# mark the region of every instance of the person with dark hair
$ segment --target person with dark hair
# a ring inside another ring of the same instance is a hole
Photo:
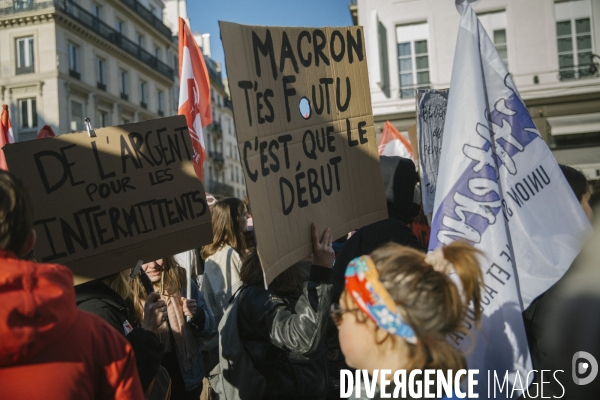
[[[582,208],[589,220],[592,221],[593,217],[593,211],[590,204],[591,192],[586,178],[584,174],[578,170],[569,166],[558,164],[571,188]]]
[[[76,309],[72,272],[64,266],[31,262],[23,259],[33,248],[36,238],[33,228],[33,210],[28,193],[21,181],[9,172],[0,170],[0,304],[0,386],[3,399],[29,399],[52,398],[68,400],[73,399],[144,399],[132,348],[126,339],[98,316]]]
[[[547,331],[547,326],[552,325],[558,326],[561,322],[556,319],[555,315],[549,312],[549,305],[556,301],[557,289],[563,281],[567,280],[571,272],[570,267],[563,277],[545,292],[538,296],[522,313],[533,366],[537,370],[547,370],[553,368],[553,356],[550,343],[551,334]],[[569,166],[558,164],[572,190],[574,195],[588,218],[592,221],[593,213],[589,203],[590,192],[586,177],[579,171]],[[565,399],[576,399],[571,394],[573,390],[572,381],[561,379],[562,386],[552,379],[547,385],[547,393],[559,398],[564,391]],[[540,384],[542,377],[538,374],[535,378],[536,383]],[[565,364],[563,370],[567,371],[571,368]]]
[[[331,302],[331,286],[329,282],[334,256],[329,228],[325,230],[319,241],[316,225],[312,224],[311,228],[313,256],[295,264],[278,275],[266,290],[260,261],[256,250],[251,250],[243,262],[240,275],[243,285],[234,300],[239,307],[236,323],[239,328],[239,336],[254,368],[265,383],[263,397],[267,399],[295,399],[306,398],[317,399],[325,395],[327,387],[327,371],[326,350],[324,341],[326,322]],[[251,395],[258,396],[260,393],[244,393],[244,387],[238,386],[240,398]],[[230,344],[221,342],[221,354],[226,353]],[[228,332],[220,331],[221,338],[228,338]],[[307,281],[305,273],[306,267],[311,270]],[[228,329],[228,319],[222,329]],[[246,386],[253,382],[244,382]]]
[[[420,212],[420,198],[415,199],[415,189],[418,179],[418,175],[413,161],[409,159],[395,156],[391,157],[385,156],[380,156],[380,164],[382,172],[388,211],[388,219],[368,225],[360,229],[345,242],[338,254],[333,270],[332,278],[333,288],[333,301],[337,302],[344,287],[344,276],[346,267],[351,260],[362,255],[369,254],[377,248],[389,242],[393,242],[420,250],[425,251],[409,226]]]

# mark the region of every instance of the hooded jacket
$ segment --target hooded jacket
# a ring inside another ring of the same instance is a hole
[[[415,235],[408,226],[418,214],[420,210],[420,205],[414,202],[415,188],[418,178],[415,166],[412,160],[400,157],[393,157],[381,156],[380,161],[389,217],[385,220],[379,221],[361,228],[345,242],[338,254],[333,269],[332,279],[333,287],[332,301],[337,303],[344,289],[346,268],[352,259],[360,256],[369,254],[384,244],[391,242],[425,251]]]
[[[159,370],[164,349],[155,333],[146,330],[140,327],[132,327],[129,320],[134,321],[129,316],[126,301],[116,292],[99,279],[75,286],[77,308],[99,316],[127,338],[134,350],[137,367],[144,392],[148,388],[156,376]]]
[[[324,338],[331,301],[331,286],[329,282],[331,275],[331,269],[313,265],[307,282],[304,282],[302,295],[281,297],[270,289],[265,289],[263,284],[245,287],[239,295],[239,312],[238,316],[239,336],[254,366],[266,379],[266,398],[319,398],[325,395],[328,382],[326,348]]]
[[[76,309],[72,272],[64,266],[49,264],[40,264],[17,259],[12,252],[0,249],[0,336],[0,392],[3,399],[36,399],[47,398],[68,400],[73,399],[144,399],[136,367],[132,348],[125,338],[97,316]]]

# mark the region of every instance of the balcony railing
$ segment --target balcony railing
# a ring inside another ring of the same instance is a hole
[[[157,17],[148,9],[136,0],[122,0],[122,2],[126,4],[133,10],[149,23],[157,30],[171,40],[173,35],[171,30]]]
[[[213,122],[211,126],[211,133],[213,133],[216,137],[217,139],[222,137],[222,130],[221,125],[217,122]]]
[[[56,0],[46,0],[42,1],[36,0],[0,0],[0,15],[16,13],[21,12],[47,8],[55,6],[55,3],[59,2]]]
[[[224,163],[224,158],[222,152],[210,151],[208,153],[209,158],[213,160],[213,162],[220,163]]]
[[[65,1],[60,8],[77,21],[110,42],[116,45],[129,54],[134,56],[143,63],[149,66],[170,79],[174,78],[174,70],[137,44],[123,36],[122,34],[105,23],[78,5],[70,1]]]
[[[16,13],[33,10],[54,7],[70,16],[76,21],[142,62],[173,81],[174,78],[174,69],[166,64],[134,42],[128,39],[114,29],[74,2],[69,0],[55,0],[51,1],[33,0],[0,0],[0,15]],[[152,18],[158,19],[148,10],[147,10],[137,3],[137,0],[121,0],[127,4],[134,4],[130,7],[135,8],[140,15],[145,15],[145,19],[149,21],[159,31],[171,38],[171,32],[165,25],[162,29]],[[142,9],[146,10],[151,16],[144,14]]]
[[[215,194],[227,197],[230,197],[234,195],[234,188],[231,186],[224,183],[219,182],[211,180],[209,180],[207,185],[208,189],[208,190],[211,194]]]
[[[205,63],[209,72],[209,76],[213,78],[213,79],[216,83],[218,85],[222,88],[224,88],[221,72],[219,71],[218,66],[216,62],[210,58],[204,55]]]

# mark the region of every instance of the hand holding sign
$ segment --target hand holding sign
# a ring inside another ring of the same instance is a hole
[[[160,295],[156,292],[151,292],[148,296],[145,302],[144,307],[143,321],[142,322],[141,327],[147,330],[154,332],[162,325],[167,318],[167,314],[166,305],[164,300],[160,299]]]
[[[197,309],[197,304],[196,300],[193,299],[181,298],[181,302],[183,310],[185,316],[190,317],[194,317],[196,313]]]
[[[332,268],[335,258],[335,253],[332,246],[332,239],[330,229],[326,228],[323,233],[320,242],[318,236],[318,231],[316,226],[313,222],[311,225],[311,234],[313,254],[313,264],[319,266],[328,268]]]

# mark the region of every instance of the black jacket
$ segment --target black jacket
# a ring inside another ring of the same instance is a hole
[[[312,265],[309,281],[305,283],[302,294],[295,298],[278,296],[271,289],[265,290],[261,284],[244,288],[240,296],[240,310],[238,319],[240,335],[256,369],[264,375],[267,382],[267,398],[316,398],[325,394],[327,387],[327,372],[326,349],[324,340],[326,324],[331,302],[330,269]]]
[[[77,307],[81,310],[96,314],[125,336],[124,324],[128,321],[132,321],[129,315],[127,306],[125,301],[121,296],[100,280],[96,280],[75,286]],[[164,350],[164,345],[160,343],[156,334],[139,327],[135,327],[126,337],[132,346],[135,354],[137,367],[143,389],[147,389],[158,372]]]
[[[404,222],[390,215],[388,219],[371,224],[360,229],[351,237],[345,243],[340,250],[333,268],[332,280],[333,286],[333,291],[332,302],[338,302],[341,294],[344,289],[346,267],[354,258],[372,253],[376,249],[381,246],[390,242],[393,242],[420,250],[425,251],[412,231]]]

